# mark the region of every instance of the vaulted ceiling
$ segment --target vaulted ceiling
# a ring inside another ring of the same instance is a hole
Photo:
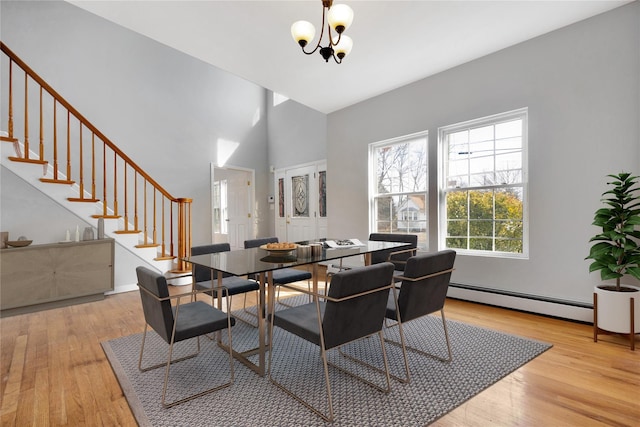
[[[354,41],[353,52],[339,65],[333,62],[325,63],[319,54],[304,56],[291,37],[290,25],[301,18],[316,25],[318,35],[322,16],[322,0],[272,1],[159,1],[146,0],[142,1],[68,1],[73,4],[121,25],[324,113],[329,113],[483,56],[631,2],[613,0],[597,1],[518,1],[514,0],[492,1],[390,1],[334,0],[349,5],[354,11],[354,23],[346,32]]]

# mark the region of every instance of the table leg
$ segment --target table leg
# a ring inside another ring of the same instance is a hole
[[[265,376],[265,356],[266,334],[265,313],[266,315],[266,295],[265,295],[267,286],[269,286],[270,274],[266,278],[264,272],[259,274],[260,291],[259,289],[259,303],[257,308],[259,337],[258,358],[258,362],[257,371],[260,376]],[[269,290],[269,294],[271,294],[271,287]]]
[[[312,264],[312,289],[314,294],[313,297],[312,301],[315,302],[317,298],[318,290],[318,263],[316,262]]]

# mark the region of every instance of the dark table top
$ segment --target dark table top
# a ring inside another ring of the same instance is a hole
[[[303,265],[338,259],[355,255],[362,255],[378,251],[393,249],[399,249],[405,246],[409,247],[409,243],[401,242],[363,241],[361,246],[353,246],[334,248],[323,247],[321,255],[304,258],[297,258],[295,250],[283,255],[271,253],[264,249],[254,248],[185,257],[184,261],[238,276],[248,275]],[[299,242],[304,245],[310,242]]]

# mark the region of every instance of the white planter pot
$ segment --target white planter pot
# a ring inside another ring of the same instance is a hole
[[[636,290],[632,292],[618,292],[605,290],[595,286],[594,291],[597,296],[597,325],[600,329],[611,332],[626,334],[630,334],[630,299],[634,297],[634,315],[635,333],[640,333],[640,288],[629,285],[622,285]]]

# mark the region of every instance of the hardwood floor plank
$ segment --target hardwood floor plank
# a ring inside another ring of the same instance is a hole
[[[24,363],[27,344],[27,335],[23,335],[11,340],[13,352],[12,357],[7,360],[3,358],[2,364],[7,370],[5,375],[5,368],[2,369],[3,373],[2,377],[3,381],[2,404],[1,410],[2,412],[3,426],[6,419],[15,419],[15,415],[17,411],[18,404],[22,382],[22,378],[24,367]]]
[[[640,351],[632,352],[624,337],[605,336],[594,344],[591,325],[577,323],[461,301],[448,300],[445,307],[447,319],[456,320],[491,329],[552,343],[551,349],[462,405],[433,424],[437,426],[598,426],[640,426]],[[144,323],[139,294],[135,291],[110,296],[100,301],[0,319],[1,388],[0,423],[4,425],[74,425],[136,426],[135,421],[113,372],[100,345],[101,341],[142,332]],[[233,300],[234,309],[241,308],[243,298]],[[186,292],[187,287],[172,288],[172,292]]]

